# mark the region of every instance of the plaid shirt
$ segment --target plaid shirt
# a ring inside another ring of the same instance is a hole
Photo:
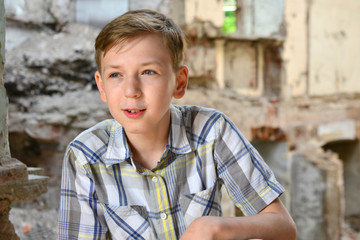
[[[194,219],[205,215],[222,216],[220,203],[221,197],[220,189],[223,183],[234,204],[246,215],[256,214],[275,199],[284,191],[282,186],[277,182],[272,172],[254,148],[240,133],[231,121],[221,113],[214,110],[195,106],[171,106],[171,125],[169,138],[164,152],[156,167],[151,170],[142,168],[132,161],[131,153],[122,126],[114,120],[106,120],[85,131],[69,144],[64,160],[61,187],[61,201],[59,215],[59,239],[178,239]]]

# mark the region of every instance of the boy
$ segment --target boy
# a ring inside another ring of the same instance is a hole
[[[102,101],[106,102],[114,119],[104,121],[85,131],[69,144],[64,160],[59,219],[59,239],[197,239],[245,239],[252,238],[293,240],[296,235],[295,225],[278,198],[283,190],[268,167],[257,152],[239,132],[231,121],[220,112],[195,106],[171,106],[172,97],[180,98],[184,95],[188,80],[188,69],[183,64],[185,43],[182,30],[164,15],[148,10],[129,11],[106,25],[97,37],[95,45],[98,70],[95,77]],[[230,197],[247,217],[221,218],[220,189],[223,183]]]

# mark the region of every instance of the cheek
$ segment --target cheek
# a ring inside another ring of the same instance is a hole
[[[119,101],[120,96],[121,96],[119,91],[115,88],[111,86],[106,86],[104,89],[104,90],[101,95],[103,101],[107,103],[109,104],[107,105],[112,105]]]

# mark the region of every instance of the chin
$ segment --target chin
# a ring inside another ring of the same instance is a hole
[[[140,134],[145,132],[144,129],[140,128],[137,126],[130,126],[132,127],[122,125],[124,128],[126,133],[136,134]]]

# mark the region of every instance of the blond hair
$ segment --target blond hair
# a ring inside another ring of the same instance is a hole
[[[177,70],[183,62],[184,58],[185,43],[185,38],[183,33],[179,26],[174,23],[173,20],[160,13],[150,10],[143,9],[145,10],[135,10],[127,12],[108,23],[102,30],[97,37],[95,43],[95,58],[98,69],[101,73],[101,57],[105,55],[109,49],[119,44],[125,44],[130,39],[142,34],[153,33],[161,35],[164,41],[165,46],[167,47],[170,53],[174,70]]]

